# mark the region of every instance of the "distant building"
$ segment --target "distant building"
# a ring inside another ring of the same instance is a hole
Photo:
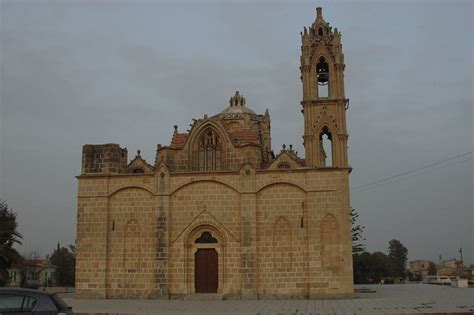
[[[463,262],[464,261],[453,258],[454,259],[447,260],[442,262],[440,265],[441,266],[449,267],[455,269],[462,269],[463,267]]]
[[[455,268],[448,266],[438,265],[436,269],[436,275],[439,276],[457,276],[459,272],[459,270]]]
[[[467,278],[471,279],[472,277],[472,269],[463,267],[463,262],[462,260],[454,259],[455,258],[448,260],[444,261],[438,265],[436,267],[436,275],[439,276],[447,276],[454,277]]]
[[[415,277],[418,277],[423,279],[428,275],[430,270],[435,270],[435,265],[432,261],[426,260],[415,260],[409,262],[409,268]]]
[[[31,287],[48,286],[55,285],[56,281],[55,282],[56,276],[55,275],[57,267],[53,265],[46,260],[41,259],[37,260],[24,260],[8,269],[9,277],[9,287],[18,287],[22,286]]]

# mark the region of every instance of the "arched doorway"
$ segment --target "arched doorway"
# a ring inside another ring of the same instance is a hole
[[[194,255],[195,265],[195,293],[217,293],[218,287],[218,254],[215,248],[198,248]],[[213,237],[211,233],[205,230],[195,241],[196,244],[214,244],[218,243],[217,239]]]

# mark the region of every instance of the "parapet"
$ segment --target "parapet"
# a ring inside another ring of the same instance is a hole
[[[128,153],[126,148],[122,148],[117,144],[105,144],[95,145],[87,144],[83,146],[82,163],[82,169],[81,174],[118,174],[123,173],[127,165]]]

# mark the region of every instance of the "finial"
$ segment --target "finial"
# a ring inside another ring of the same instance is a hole
[[[177,133],[178,131],[178,125],[174,125],[174,133]]]
[[[317,7],[316,9],[317,13],[317,17],[322,17],[322,8],[321,7]]]
[[[139,157],[141,153],[141,150],[137,150],[137,157]]]
[[[283,144],[282,146],[283,150],[286,150],[286,144]]]
[[[204,119],[207,119],[208,117],[208,115],[206,113],[204,116]]]
[[[229,103],[230,107],[241,106],[245,106],[245,98],[241,95],[239,91],[236,91],[234,96],[230,98]]]
[[[289,146],[290,151],[293,151],[293,146],[291,143]]]

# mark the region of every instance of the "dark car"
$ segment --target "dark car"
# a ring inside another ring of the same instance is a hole
[[[67,306],[67,305],[59,296],[42,291],[29,289],[13,288],[0,288],[0,315],[26,314],[45,315],[73,315],[72,308]]]

